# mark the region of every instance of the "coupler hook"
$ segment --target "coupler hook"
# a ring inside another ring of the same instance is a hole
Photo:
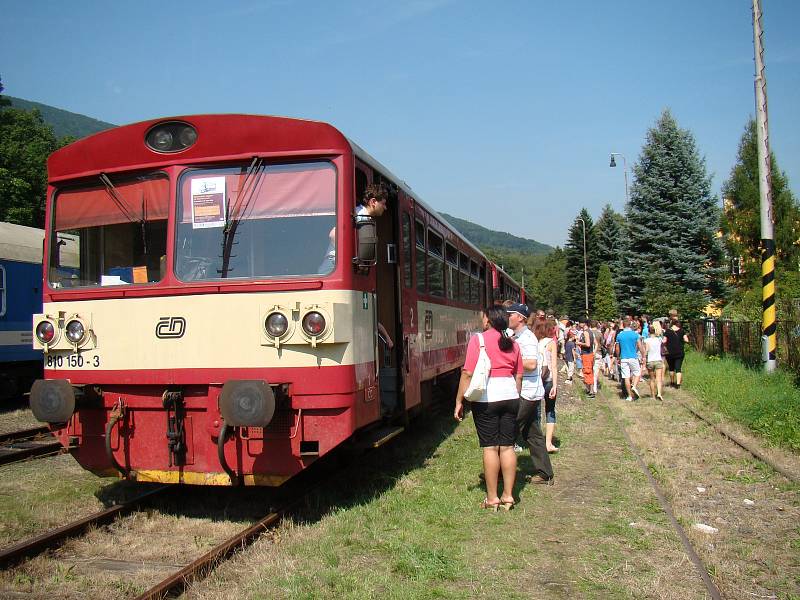
[[[124,421],[126,410],[124,403],[120,396],[111,411],[109,421],[106,426],[105,433],[105,448],[107,456],[113,467],[119,471],[126,480],[129,476],[129,469],[119,464],[114,455],[111,445],[111,434],[114,427],[119,421]]]
[[[178,391],[172,391],[166,390],[162,397],[163,405],[166,410],[167,422],[167,430],[166,435],[169,454],[169,467],[184,465],[186,451],[184,419],[185,415],[182,392]]]

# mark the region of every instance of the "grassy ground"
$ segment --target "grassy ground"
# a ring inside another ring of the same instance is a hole
[[[0,433],[9,433],[20,430],[45,425],[36,420],[28,407],[17,403],[5,407],[0,416]]]
[[[787,600],[800,599],[800,487],[778,474],[720,435],[711,427],[696,419],[675,400],[692,403],[692,395],[686,390],[666,389],[664,403],[648,398],[646,381],[638,386],[644,398],[631,403],[620,400],[616,386],[607,385],[599,397],[621,418],[651,471],[663,487],[678,518],[725,598],[778,598]],[[716,533],[703,533],[694,527],[699,524],[715,527]],[[686,377],[698,379],[701,374],[690,366]],[[797,466],[800,461],[795,455],[787,457]]]
[[[339,482],[314,497],[307,510],[213,574],[189,592],[189,598],[526,598],[703,598],[703,590],[646,481],[603,407],[564,396],[560,401],[561,452],[555,456],[556,486],[545,487],[517,482],[516,491],[520,501],[513,512],[490,513],[477,507],[485,493],[478,477],[482,467],[471,417],[455,427],[449,414],[433,420],[342,474]],[[520,473],[531,472],[530,458],[520,459]]]
[[[684,363],[684,380],[683,387],[703,402],[753,430],[771,443],[800,453],[800,391],[791,376],[780,371],[770,375],[747,367],[733,358],[706,357],[701,353],[689,352]]]

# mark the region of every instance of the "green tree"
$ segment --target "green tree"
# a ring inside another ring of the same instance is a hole
[[[597,241],[597,260],[599,264],[607,264],[610,270],[612,281],[616,295],[621,295],[618,283],[621,260],[624,249],[624,240],[626,228],[625,217],[613,210],[610,204],[606,204],[594,228]]]
[[[543,262],[545,255],[535,255],[528,252],[516,252],[512,250],[502,249],[487,247],[481,247],[481,249],[492,262],[496,263],[518,283],[522,285],[524,282],[525,288],[529,287],[532,278]]]
[[[0,201],[0,220],[36,227],[44,227],[44,205],[47,186],[46,159],[49,155],[61,146],[51,129],[42,119],[38,111],[26,111],[4,106],[0,108],[0,191],[4,195]]]
[[[721,229],[725,235],[725,244],[730,256],[742,258],[742,277],[740,281],[749,282],[760,277],[760,205],[756,125],[752,118],[745,127],[739,146],[737,160],[728,180],[722,186],[724,209],[721,221]],[[771,156],[773,214],[777,261],[791,265],[792,270],[797,270],[800,256],[800,208],[790,189],[787,176],[780,170],[773,152]]]
[[[10,100],[7,99],[2,97],[2,93],[4,89],[4,88],[2,84],[2,79],[0,76],[0,107],[6,106],[10,106],[11,104]]]
[[[612,281],[611,271],[607,263],[603,262],[600,267],[596,283],[594,309],[593,315],[595,319],[602,320],[608,320],[616,318],[619,314],[616,297]]]
[[[725,312],[726,316],[761,320],[760,251],[760,206],[756,123],[751,118],[745,127],[738,149],[737,162],[732,169],[729,179],[723,184],[724,211],[720,221],[727,253],[738,262],[739,270],[733,277],[736,287],[732,300]],[[780,169],[773,152],[771,156],[772,186],[772,198],[774,221],[774,236],[776,247],[776,309],[780,318],[794,318],[794,299],[799,298],[797,282],[800,265],[800,206],[790,190],[787,176]]]
[[[550,313],[560,316],[567,312],[566,302],[567,292],[566,257],[564,251],[557,246],[554,251],[547,255],[540,266],[533,275],[531,282],[526,288],[530,295],[530,303]]]
[[[592,219],[587,210],[583,208],[573,222],[568,233],[568,239],[564,250],[566,261],[567,289],[566,306],[568,314],[574,319],[586,317],[585,306],[586,302],[585,285],[588,281],[588,291],[589,313],[593,313],[593,302],[599,266],[597,259],[597,241]],[[584,226],[585,224],[586,282],[584,278]]]
[[[638,162],[633,166],[634,180],[626,210],[627,226],[626,247],[620,267],[620,282],[623,294],[619,301],[624,311],[638,313],[646,308],[645,287],[651,277],[659,280],[658,287],[670,290],[670,296],[684,298],[678,304],[687,307],[683,314],[696,314],[709,303],[723,298],[727,292],[725,281],[726,269],[722,245],[717,235],[720,214],[716,198],[711,193],[711,181],[706,172],[705,160],[699,156],[692,133],[680,128],[669,111],[665,110],[648,134]]]

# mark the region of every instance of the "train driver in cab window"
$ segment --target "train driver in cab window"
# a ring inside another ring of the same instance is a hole
[[[367,186],[356,210],[356,222],[359,222],[359,217],[371,217],[375,218],[383,215],[387,208],[388,196],[388,192],[384,184],[372,184]]]
[[[355,218],[357,224],[360,220],[366,217],[376,218],[383,215],[387,208],[388,194],[387,188],[382,184],[370,184],[366,188],[360,200],[355,212]],[[331,272],[335,263],[335,248],[336,228],[332,227],[329,233],[329,244],[324,257],[318,269],[318,274],[326,274]]]

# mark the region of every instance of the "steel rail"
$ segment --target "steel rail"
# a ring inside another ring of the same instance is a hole
[[[126,502],[118,504],[63,526],[46,532],[10,546],[0,549],[0,567],[5,568],[26,558],[38,554],[47,549],[55,547],[68,538],[83,533],[90,527],[104,524],[113,520],[120,516],[132,511],[145,501],[165,492],[170,486],[161,486]]]
[[[22,461],[31,458],[39,458],[51,455],[60,454],[66,451],[59,441],[36,440],[27,440],[29,441],[16,442],[10,445],[0,446],[0,466]]]
[[[50,433],[49,427],[45,426],[41,426],[0,434],[0,443],[3,443],[26,439]]]
[[[318,474],[313,484],[303,487],[303,492],[289,501],[282,507],[273,511],[255,523],[219,544],[208,552],[179,571],[160,582],[139,596],[135,600],[159,600],[174,595],[184,593],[192,582],[202,579],[220,563],[229,558],[238,550],[244,549],[256,541],[262,533],[274,526],[289,512],[299,505],[331,479],[339,471],[331,464],[326,464],[329,471]],[[300,486],[300,481],[296,479],[293,484]],[[306,477],[310,471],[305,471]]]
[[[203,578],[219,563],[230,557],[233,553],[250,545],[266,530],[279,522],[285,513],[300,501],[298,500],[276,512],[272,512],[254,524],[224,541],[202,556],[137,597],[137,600],[158,600],[184,592],[191,582]]]
[[[710,425],[722,436],[728,439],[749,453],[754,457],[768,465],[773,469],[788,479],[796,483],[800,483],[800,478],[765,455],[760,450],[719,425],[715,423],[688,404],[680,400],[676,402],[700,420]]]
[[[719,589],[709,575],[708,571],[691,543],[684,529],[678,521],[663,491],[645,463],[638,449],[633,442],[624,426],[611,408],[606,406],[605,408],[611,415],[613,420],[625,438],[629,447],[634,455],[640,468],[647,478],[663,510],[668,517],[674,529],[678,535],[687,554],[701,578],[712,600],[723,600]]]

